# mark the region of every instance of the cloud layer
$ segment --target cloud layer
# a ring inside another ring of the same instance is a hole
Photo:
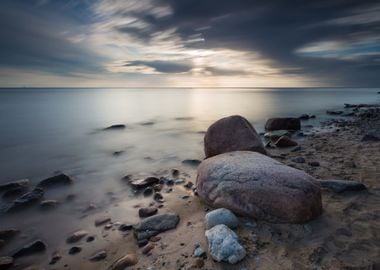
[[[329,0],[313,1],[211,0],[117,0],[77,1],[39,0],[31,1],[5,0],[1,2],[0,17],[0,85],[5,86],[21,86],[31,84],[46,86],[158,86],[219,86],[380,86],[380,5],[377,1]],[[30,79],[26,74],[33,74],[33,83]]]

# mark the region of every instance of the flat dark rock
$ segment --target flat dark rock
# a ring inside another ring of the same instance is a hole
[[[343,111],[336,111],[328,110],[327,109],[326,114],[333,115],[339,115],[343,114]]]
[[[129,181],[132,187],[139,189],[142,188],[156,184],[159,182],[159,179],[156,177],[151,176],[153,177],[148,177],[144,179],[135,180]]]
[[[366,186],[363,184],[359,182],[350,180],[319,180],[320,186],[323,188],[328,189],[336,193],[341,193],[347,191],[357,191],[366,190]]]
[[[4,191],[11,190],[17,188],[23,187],[23,188],[28,186],[29,184],[29,179],[20,179],[22,180],[18,180],[10,182],[9,182],[2,184],[0,184],[0,191]]]
[[[292,140],[287,136],[281,136],[275,143],[276,146],[279,147],[290,147],[298,145],[298,143]]]
[[[125,129],[126,127],[126,125],[122,124],[114,124],[116,125],[112,125],[103,129],[104,130],[116,130]]]
[[[149,238],[158,234],[165,231],[176,228],[177,225],[179,221],[179,217],[177,214],[171,213],[165,213],[167,214],[154,215],[156,216],[149,217],[145,219],[140,223],[134,227],[135,233],[137,240],[149,239]]]
[[[6,210],[6,212],[10,212],[30,205],[36,203],[41,200],[44,194],[44,193],[43,189],[37,187],[33,190],[29,192],[26,193],[20,197],[16,199],[10,204]]]
[[[41,187],[45,187],[43,188],[59,185],[67,185],[72,183],[73,182],[72,178],[68,176],[65,174],[60,174],[52,177],[50,177],[39,182],[38,186]]]
[[[288,118],[272,118],[268,119],[265,125],[265,129],[269,131],[280,130],[300,130],[301,128],[301,123],[299,118],[292,118],[286,117]]]
[[[195,159],[186,159],[182,161],[182,164],[196,167],[197,166],[201,163],[201,160]]]
[[[13,237],[20,232],[18,231],[20,230],[12,229],[6,229],[4,230],[0,230],[0,239],[5,240],[9,239]]]
[[[26,245],[11,256],[15,258],[16,258],[42,252],[46,250],[47,246],[46,245],[43,241],[39,240],[37,240],[33,242]]]

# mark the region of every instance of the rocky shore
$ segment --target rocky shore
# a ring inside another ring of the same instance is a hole
[[[127,208],[135,214],[131,216],[123,216],[123,201],[118,202],[114,207],[119,211],[91,214],[96,206],[90,205],[83,211],[92,223],[87,227],[62,235],[62,245],[51,247],[48,239],[36,239],[10,250],[6,247],[14,241],[22,241],[24,232],[18,228],[0,228],[0,269],[107,269],[111,270],[128,269],[154,270],[165,269],[374,269],[380,268],[380,107],[376,105],[358,104],[346,104],[342,111],[326,111],[338,118],[325,122],[319,130],[303,130],[309,119],[316,116],[303,115],[298,118],[274,118],[267,121],[265,134],[258,134],[253,126],[242,116],[233,116],[221,119],[214,123],[204,135],[205,160],[184,160],[181,167],[146,177],[127,175],[121,180],[131,189],[135,191],[134,205]],[[44,198],[44,192],[52,187],[75,185],[75,180],[63,173],[43,180],[33,187],[28,180],[20,180],[0,185],[2,196],[7,198],[7,204],[2,204],[1,220],[11,214],[20,214],[31,205],[38,205],[42,211],[53,211],[60,202]],[[126,127],[121,125],[113,125],[103,130],[118,130]]]

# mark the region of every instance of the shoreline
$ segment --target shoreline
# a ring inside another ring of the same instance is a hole
[[[123,202],[117,202],[111,207],[117,210],[106,209],[104,212],[112,217],[112,225],[109,229],[96,227],[96,237],[102,239],[101,243],[95,241],[91,243],[81,242],[78,246],[82,247],[82,252],[75,256],[71,256],[66,253],[70,245],[64,243],[55,250],[48,249],[44,254],[36,257],[30,256],[18,261],[22,264],[11,269],[24,269],[35,259],[42,261],[43,266],[29,269],[65,269],[74,269],[79,264],[82,269],[105,269],[119,257],[129,253],[136,253],[139,259],[138,263],[127,269],[198,269],[203,262],[202,269],[312,269],[321,267],[323,269],[371,269],[380,266],[377,258],[380,253],[380,241],[378,232],[380,227],[380,173],[376,168],[380,166],[379,142],[361,142],[369,127],[379,130],[379,114],[377,118],[371,119],[334,120],[332,131],[317,133],[297,140],[302,149],[293,153],[292,148],[269,150],[269,155],[287,165],[303,170],[318,179],[345,179],[356,180],[365,184],[369,191],[352,192],[337,194],[324,190],[322,194],[323,200],[323,214],[315,220],[304,224],[274,224],[242,218],[237,231],[243,245],[249,254],[243,261],[235,265],[214,262],[209,255],[205,260],[193,257],[194,248],[197,243],[206,251],[207,245],[204,235],[204,216],[209,207],[203,204],[190,190],[183,187],[184,183],[173,186],[173,192],[168,193],[162,192],[165,200],[158,213],[175,212],[180,216],[180,222],[176,229],[159,234],[160,240],[151,244],[155,247],[147,255],[142,254],[142,249],[137,246],[132,232],[120,234],[116,226],[117,222],[123,222],[123,207],[133,207],[127,211],[137,213],[139,207],[150,206],[151,198],[138,197],[123,206]],[[87,260],[92,254],[104,249],[108,254],[104,261],[94,262]],[[195,183],[196,170],[192,169],[185,171],[180,170],[185,180]],[[56,250],[62,257],[55,265],[49,265],[52,255]],[[292,161],[301,155],[306,161],[301,163]],[[310,166],[309,161],[317,161],[319,166]],[[131,222],[139,221],[138,216],[133,216]],[[81,228],[86,230],[95,231],[92,223],[90,228]],[[88,219],[92,220],[100,214],[90,215]],[[156,207],[162,204],[155,202]]]

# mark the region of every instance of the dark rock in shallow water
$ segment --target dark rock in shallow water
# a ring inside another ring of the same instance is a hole
[[[333,115],[340,115],[344,113],[343,111],[336,111],[328,110],[327,109],[326,114]]]
[[[234,116],[226,117],[219,120],[212,124],[208,129],[204,138],[204,149],[206,158],[220,154],[233,151],[241,150],[254,151],[266,154],[266,151],[260,137],[254,128],[249,122],[249,121],[241,116],[235,115]]]
[[[148,186],[150,186],[159,183],[159,179],[156,177],[151,176],[153,177],[148,177],[144,179],[135,180],[129,181],[130,185],[135,188],[137,189],[144,188]]]
[[[279,138],[275,143],[276,146],[279,147],[290,147],[298,145],[298,143],[292,140],[287,136],[283,136]]]
[[[274,141],[279,139],[280,137],[285,136],[291,137],[291,133],[289,131],[285,130],[274,130],[276,131],[267,132],[264,134],[264,138],[269,140],[273,140]]]
[[[60,174],[43,180],[38,184],[38,187],[42,187],[45,188],[54,186],[59,185],[63,185],[72,184],[73,181],[72,178],[64,174]]]
[[[173,213],[165,213],[167,214],[154,215],[156,216],[149,217],[145,219],[134,228],[137,240],[147,239],[160,233],[168,230],[176,228],[177,225],[179,221],[179,216]]]
[[[197,166],[201,163],[201,160],[195,159],[186,159],[182,161],[182,164],[196,167]]]
[[[152,187],[148,187],[144,189],[143,194],[145,196],[149,196],[153,194],[154,190]]]
[[[28,186],[19,186],[21,187],[17,187],[10,189],[7,190],[3,193],[2,198],[7,199],[14,199],[14,198],[19,196],[27,192],[28,190]]]
[[[116,130],[125,129],[126,127],[126,125],[122,124],[114,124],[116,125],[112,125],[103,129],[104,130]]]
[[[125,152],[122,150],[118,151],[113,152],[113,156],[119,156]]]
[[[322,188],[328,189],[332,191],[337,193],[341,193],[347,191],[357,191],[366,190],[366,186],[360,182],[348,180],[319,180],[319,182]]]
[[[43,189],[39,188],[35,188],[35,189],[31,191],[26,193],[20,197],[16,199],[10,204],[6,210],[6,212],[11,212],[17,210],[35,203],[41,200],[44,194],[44,193]]]
[[[198,195],[207,203],[215,207],[222,208],[226,208],[237,214],[271,222],[280,223],[302,223],[313,219],[319,216],[322,212],[322,207],[320,187],[313,177],[302,171],[290,167],[264,155],[255,152],[237,151],[219,155],[205,160],[198,168],[197,183],[196,182]]]
[[[73,248],[72,246],[69,250],[68,254],[70,255],[74,255],[81,252],[82,248],[80,247],[74,246]]]
[[[83,230],[78,230],[80,231],[77,231],[71,234],[66,240],[66,242],[70,244],[73,243],[77,242],[79,241],[87,235],[88,235],[88,232]]]
[[[29,180],[27,179],[22,179],[20,180],[15,181],[4,183],[5,184],[0,184],[0,191],[5,191],[20,188],[24,188],[28,186],[29,184]]]
[[[301,128],[301,123],[299,118],[272,118],[268,119],[265,125],[265,129],[269,131],[280,130],[300,130]]]
[[[140,208],[138,214],[139,212],[139,217],[147,217],[155,215],[158,211],[159,210],[155,207],[143,207],[145,208]]]
[[[47,246],[44,242],[40,240],[36,240],[36,241],[26,245],[11,256],[15,258],[16,258],[42,252],[46,250]]]
[[[310,116],[308,114],[303,114],[298,118],[302,120],[306,120],[310,119]]]

